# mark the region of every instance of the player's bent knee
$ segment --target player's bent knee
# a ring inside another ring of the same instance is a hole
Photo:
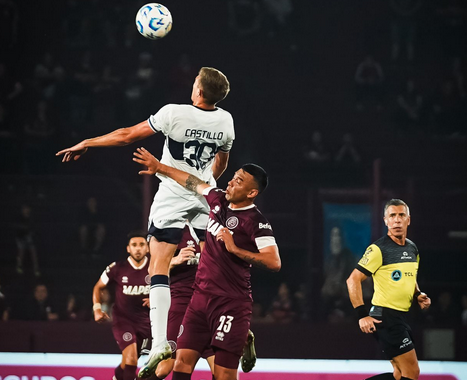
[[[138,359],[136,344],[137,343],[132,343],[124,349],[122,353],[123,359],[124,364],[129,365],[137,365]]]
[[[186,349],[177,350],[177,353],[173,369],[174,371],[188,373],[192,373],[197,362],[199,358],[199,353],[193,350]]]
[[[177,372],[187,373],[191,373],[192,371],[191,366],[184,362],[183,361],[181,358],[177,358],[175,361],[174,367],[173,370]]]

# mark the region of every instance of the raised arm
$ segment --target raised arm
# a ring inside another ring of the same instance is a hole
[[[212,170],[214,179],[217,181],[226,169],[228,164],[229,156],[229,152],[225,152],[219,151],[216,155],[212,166]]]
[[[121,128],[107,134],[93,138],[87,139],[84,140],[72,147],[60,151],[56,153],[56,156],[64,155],[63,156],[62,162],[67,162],[79,159],[89,148],[96,147],[115,147],[127,145],[151,136],[155,133],[151,128],[147,120],[133,126],[125,128]]]
[[[138,148],[134,154],[133,161],[147,167],[147,170],[139,171],[139,175],[153,175],[158,173],[172,179],[187,189],[202,195],[204,189],[211,186],[207,184],[202,180],[195,176],[175,168],[162,164],[148,151],[144,148]]]

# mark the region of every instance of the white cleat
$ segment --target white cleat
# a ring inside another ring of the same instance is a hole
[[[143,367],[139,370],[138,374],[138,378],[147,378],[151,376],[155,373],[157,367],[160,362],[171,358],[172,352],[170,345],[166,342],[165,344],[161,345],[153,351],[153,350],[149,353],[149,357],[147,361]]]

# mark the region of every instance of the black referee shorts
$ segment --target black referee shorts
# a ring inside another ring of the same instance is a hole
[[[373,306],[370,311],[369,315],[376,319],[381,320],[383,323],[375,324],[376,328],[375,337],[379,343],[386,357],[390,359],[415,349],[412,336],[412,331],[405,318],[406,312],[378,306]]]

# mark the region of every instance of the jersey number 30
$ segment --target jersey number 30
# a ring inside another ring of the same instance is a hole
[[[174,159],[179,160],[183,160],[189,165],[198,169],[204,169],[210,161],[211,162],[217,152],[217,145],[214,143],[204,143],[197,140],[191,140],[184,143],[179,142],[169,139],[168,144],[169,149]]]
[[[198,169],[204,169],[208,163],[212,160],[216,153],[216,144],[212,143],[201,143],[196,140],[192,140],[185,143],[185,150],[184,154],[185,160],[189,165]]]

